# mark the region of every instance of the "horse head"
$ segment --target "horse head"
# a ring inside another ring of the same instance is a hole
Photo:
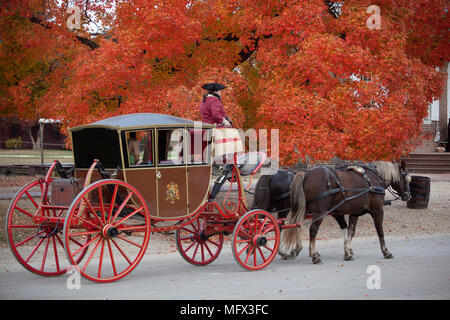
[[[409,201],[411,198],[411,193],[409,184],[411,181],[411,175],[409,175],[407,170],[406,168],[406,164],[404,160],[402,160],[400,164],[397,164],[397,169],[399,174],[398,176],[399,178],[393,180],[391,185],[394,190],[395,190],[402,201]]]
[[[386,189],[390,186],[394,192],[390,192],[396,197],[404,201],[410,200],[411,196],[409,185],[411,181],[411,177],[408,173],[406,168],[406,164],[402,159],[401,163],[394,163],[386,161],[373,161],[372,163],[379,175],[383,182],[384,188]]]

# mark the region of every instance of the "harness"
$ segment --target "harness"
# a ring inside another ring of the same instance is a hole
[[[373,171],[380,180],[382,182],[381,178],[378,174],[375,169],[367,167],[350,166],[345,169],[348,170],[352,170],[362,175],[364,179],[366,184],[366,188],[345,188],[333,172],[328,167],[324,167],[327,173],[327,183],[329,188],[330,189],[307,201],[307,204],[324,198],[338,193],[342,193],[344,199],[327,211],[320,216],[304,224],[309,224],[321,219],[334,211],[346,202],[355,199],[368,193],[371,193],[385,195],[385,189],[381,186],[373,186],[371,182],[366,173],[366,169]],[[336,188],[332,188],[331,179],[329,178],[333,178],[336,183],[338,187]],[[346,192],[356,192],[358,193],[347,198]]]

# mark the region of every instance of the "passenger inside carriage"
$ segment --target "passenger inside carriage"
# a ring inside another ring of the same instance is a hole
[[[138,164],[142,165],[151,164],[153,163],[152,152],[152,131],[148,131],[147,130],[142,140],[143,152],[143,157],[141,163]]]
[[[183,146],[184,144],[184,129],[163,129],[158,131],[158,165],[181,165],[185,163],[184,160]]]
[[[153,163],[152,150],[152,130],[141,130],[139,131],[132,131],[127,133],[128,160],[130,166],[139,166],[150,165]]]

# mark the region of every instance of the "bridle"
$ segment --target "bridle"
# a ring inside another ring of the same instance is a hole
[[[385,188],[394,198],[392,201],[396,200],[409,201],[411,198],[410,184],[411,180],[411,175],[409,175],[407,171],[401,168],[400,167],[401,182],[399,183],[403,183],[405,188],[404,195],[405,193],[407,199],[403,200],[401,195],[400,194],[400,193],[393,189],[391,185],[387,188]]]

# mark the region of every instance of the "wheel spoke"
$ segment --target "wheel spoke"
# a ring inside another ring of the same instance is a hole
[[[39,227],[39,225],[11,225],[10,228],[31,228],[31,229]]]
[[[210,242],[211,243],[217,247],[221,246],[220,245],[220,244],[215,242],[210,239],[209,239],[207,240],[206,241],[206,242]]]
[[[104,210],[103,197],[102,193],[101,188],[97,188],[98,192],[98,196],[100,204],[101,215],[103,224],[107,223],[106,222],[105,212]]]
[[[56,267],[58,272],[60,271],[59,261],[59,257],[58,257],[56,241],[55,236],[52,237],[53,241],[53,247],[55,258]]]
[[[99,239],[97,243],[92,251],[85,264],[83,267],[83,271],[84,273],[87,267],[94,255],[101,242],[103,241],[103,239]]]
[[[75,233],[71,233],[70,235],[71,237],[76,236],[90,235],[99,234],[100,232],[99,230],[95,230],[93,231],[88,231]]]
[[[40,272],[41,270],[41,273],[44,269],[47,256],[49,244],[50,242],[50,238],[47,238],[47,241],[45,247],[42,261],[41,266]]]
[[[104,246],[105,239],[102,239],[102,244],[100,254],[100,260],[98,269],[98,273],[97,277],[100,278],[101,278],[101,272],[103,260]]]
[[[131,192],[129,192],[126,198],[121,204],[117,210],[110,223],[112,223],[117,217],[123,209],[129,200],[132,196],[134,194]]]
[[[40,235],[44,233],[46,231],[42,230],[40,232],[35,235],[34,235],[31,236],[23,240],[19,243],[14,246],[18,247],[21,246],[25,243],[26,243],[31,240],[35,238],[36,236],[36,235]]]
[[[115,201],[118,189],[118,185],[115,185],[113,192],[112,198],[111,201],[110,208],[107,221],[108,221],[109,224],[111,221],[112,214],[115,206]]]
[[[245,247],[238,252],[239,257],[250,245],[250,243],[248,243]]]
[[[33,218],[34,214],[30,213],[27,211],[17,206],[16,206],[13,208],[23,213],[31,218]]]
[[[264,255],[260,247],[258,247],[258,250],[262,258],[264,263],[267,261],[267,260]]]
[[[192,258],[193,259],[195,259],[195,257],[197,253],[199,246],[200,245],[198,241],[194,243],[198,244],[197,245],[195,248]]]
[[[267,216],[266,216],[263,221],[261,225],[261,226],[257,232],[257,233],[261,233],[262,230],[265,225],[268,218]]]
[[[30,201],[34,204],[35,208],[36,208],[40,207],[38,205],[33,198],[29,193],[27,189],[25,192],[25,193]]]
[[[84,201],[87,205],[89,209],[92,213],[94,217],[95,217],[99,224],[99,226],[103,224],[103,223],[98,216],[95,210],[92,206],[90,202],[85,199],[85,197],[83,197],[82,201]]]
[[[143,246],[136,243],[124,237],[119,235],[117,238],[118,238],[133,245],[137,247],[142,248]]]
[[[207,244],[207,242],[204,242],[204,245],[211,257],[213,256],[213,254]]]
[[[115,226],[118,226],[133,216],[144,208],[142,205],[140,208],[134,211],[116,223],[112,224]]]
[[[110,239],[112,242],[122,255],[127,261],[131,266],[132,263],[128,257],[127,257],[123,251],[113,239]]]
[[[73,217],[75,218],[82,221],[83,222],[90,225],[91,226],[97,229],[98,229],[102,228],[100,226],[93,223],[83,218],[80,218],[82,217],[76,215],[76,216]]]
[[[272,252],[270,253],[273,253],[274,250],[266,245],[263,247],[267,249]]]
[[[84,244],[84,245],[79,248],[74,252],[73,252],[72,256],[76,256],[79,252],[87,247],[91,244],[98,238],[100,237],[100,234],[98,234],[98,235],[89,241]]]
[[[188,248],[187,248],[183,251],[187,253],[197,242],[198,241],[196,241],[195,241],[191,243]]]
[[[25,261],[25,262],[29,263],[28,262],[37,250],[41,245],[42,243],[45,239],[46,238],[42,238],[35,247],[31,253]]]
[[[114,276],[117,276],[117,273],[115,264],[114,257],[110,243],[109,239],[107,239],[107,242],[110,255],[111,262],[114,274]]]
[[[245,260],[245,264],[248,264],[248,261],[250,257],[253,252],[254,248],[252,246],[249,251],[248,249],[247,255]]]

